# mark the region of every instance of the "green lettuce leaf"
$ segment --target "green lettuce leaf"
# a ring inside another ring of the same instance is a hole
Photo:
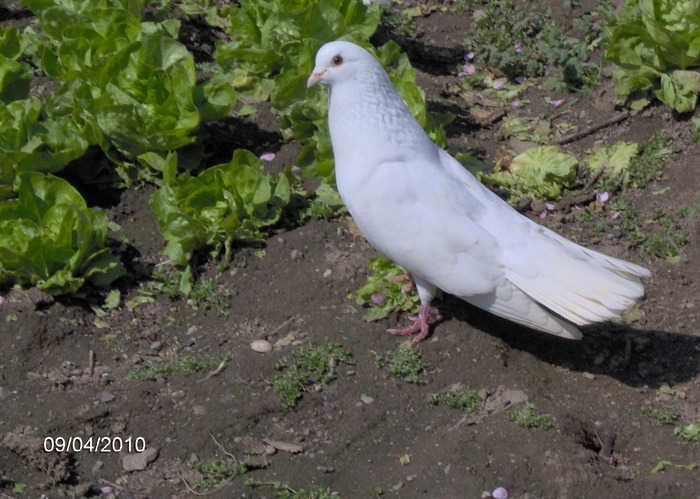
[[[575,157],[554,146],[543,146],[530,149],[514,158],[506,168],[486,174],[480,174],[478,179],[487,184],[503,187],[509,191],[513,197],[522,197],[527,196],[537,199],[556,199],[562,196],[562,187],[572,186],[576,179],[576,168],[578,161]]]
[[[31,172],[18,174],[19,186],[17,199],[0,202],[0,282],[7,285],[35,286],[53,295],[77,294],[86,283],[103,287],[110,284],[124,273],[124,269],[118,257],[111,254],[106,246],[107,230],[119,228],[110,222],[103,211],[88,208],[82,196],[67,182],[54,176]]]
[[[291,193],[289,171],[279,175],[264,174],[262,161],[247,150],[235,150],[231,162],[212,167],[193,177],[186,173],[177,176],[177,156],[173,153],[167,156],[161,166],[163,173],[163,185],[151,198],[151,206],[159,227],[167,242],[164,254],[180,265],[186,265],[196,251],[210,247],[212,255],[218,255],[223,250],[227,259],[235,241],[247,243],[262,241],[265,236],[263,229],[277,222],[283,210],[289,202]],[[153,157],[148,160],[153,164]]]
[[[697,95],[700,90],[698,71],[694,68],[700,67],[700,3],[696,0],[677,1],[673,0],[629,0],[626,7],[621,10],[606,29],[606,58],[618,65],[612,74],[617,92],[625,98],[653,91],[657,98],[670,105],[679,112],[691,112],[697,105]]]

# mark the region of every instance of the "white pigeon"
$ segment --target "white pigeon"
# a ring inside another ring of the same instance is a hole
[[[428,335],[429,325],[437,315],[430,312],[430,304],[438,288],[492,313],[533,329],[572,339],[581,339],[581,333],[576,326],[609,320],[618,316],[645,293],[640,278],[650,276],[650,272],[643,267],[584,248],[529,220],[485,187],[457,161],[432,142],[393,87],[384,69],[370,53],[353,43],[335,40],[321,47],[316,56],[314,69],[306,84],[310,87],[319,83],[327,86],[329,93],[329,126],[335,161],[335,174],[339,193],[358,227],[371,245],[411,273],[421,301],[420,313],[409,327],[393,330],[395,334],[418,333],[413,341],[420,342]]]

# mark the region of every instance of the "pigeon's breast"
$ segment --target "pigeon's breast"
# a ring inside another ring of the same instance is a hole
[[[329,123],[336,165],[342,168],[348,165],[357,168],[359,162],[369,167],[382,162],[415,157],[433,149],[432,142],[387,79],[385,80],[359,80],[350,85],[343,85],[333,89],[330,100]]]

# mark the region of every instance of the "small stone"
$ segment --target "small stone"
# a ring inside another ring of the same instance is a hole
[[[150,344],[149,349],[155,351],[159,351],[162,347],[162,342],[160,341],[155,341]]]
[[[108,392],[103,391],[100,395],[100,400],[101,402],[106,403],[113,401],[116,397],[114,395]]]
[[[123,432],[126,428],[126,423],[122,421],[115,421],[110,427],[111,432],[115,434],[119,434]]]
[[[152,462],[156,460],[158,456],[158,450],[155,448],[149,448],[144,451],[136,454],[125,455],[122,459],[122,466],[125,471],[129,472],[143,470]]]
[[[323,272],[322,276],[325,278],[330,277],[332,275],[332,271],[331,269],[327,269]]]
[[[583,376],[584,378],[589,380],[593,380],[595,379],[595,375],[591,373],[585,372],[584,371]]]
[[[290,258],[293,260],[298,261],[302,259],[303,257],[303,255],[301,251],[297,249],[293,249],[290,253]]]
[[[97,460],[91,469],[91,471],[93,475],[97,475],[99,473],[103,466],[103,462],[101,460]]]
[[[94,484],[90,482],[84,482],[76,485],[73,489],[73,493],[75,497],[86,497],[90,494],[93,489]]]
[[[261,353],[267,353],[273,350],[273,346],[269,341],[265,340],[254,340],[250,345],[251,349],[256,352]]]
[[[374,399],[370,396],[363,394],[361,394],[360,399],[362,402],[366,404],[370,404],[374,402]]]
[[[193,411],[195,415],[200,416],[205,414],[206,412],[206,408],[202,405],[194,405],[192,408]]]
[[[8,389],[8,388],[1,386],[0,387],[0,400],[1,400],[7,397],[12,394],[11,390]]]

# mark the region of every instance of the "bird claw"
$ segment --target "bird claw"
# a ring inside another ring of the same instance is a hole
[[[388,332],[397,335],[405,335],[418,333],[413,339],[413,343],[418,343],[424,340],[427,336],[429,332],[429,325],[436,321],[441,320],[442,316],[438,313],[431,312],[428,305],[422,305],[418,317],[411,317],[408,319],[414,323],[407,327],[403,328],[389,329]]]

